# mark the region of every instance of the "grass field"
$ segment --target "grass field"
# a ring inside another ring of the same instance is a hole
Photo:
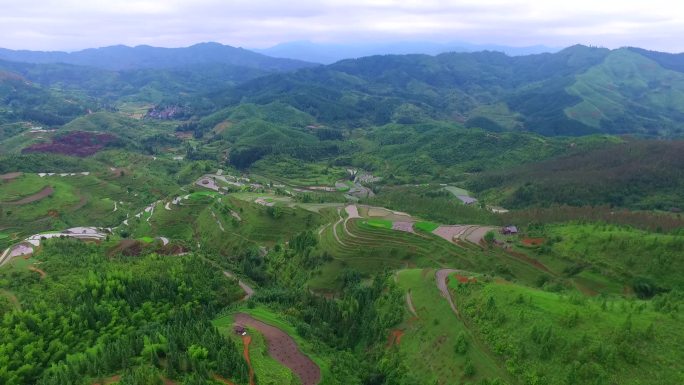
[[[483,344],[476,342],[471,332],[455,315],[445,299],[441,296],[436,284],[434,269],[413,269],[397,272],[397,280],[399,287],[411,295],[412,301],[418,315],[417,319],[407,312],[407,320],[398,328],[404,331],[399,347],[416,374],[423,378],[425,384],[456,384],[496,378],[507,379],[509,376],[502,364]]]
[[[630,285],[634,279],[641,277],[651,279],[655,285],[667,288],[684,288],[684,279],[680,273],[684,267],[684,261],[680,257],[684,249],[684,240],[678,235],[653,233],[619,226],[596,224],[569,224],[565,225],[546,226],[546,238],[557,239],[550,247],[550,252],[584,267],[580,272],[595,275],[591,271],[603,271],[610,274],[611,281]]]
[[[678,321],[682,310],[659,311],[656,303],[616,297],[589,298],[580,294],[566,294],[549,292],[501,281],[478,282],[458,285],[452,292],[469,322],[477,333],[506,364],[509,372],[529,383],[560,384],[601,384],[608,383],[631,384],[661,384],[680,383],[684,377],[682,366],[684,352],[680,347],[684,338],[684,324]],[[647,366],[634,364],[650,362]]]
[[[432,222],[424,221],[419,221],[421,222],[417,222],[414,224],[414,228],[428,233],[431,233],[439,227],[440,225],[436,223]]]
[[[466,190],[462,188],[454,186],[447,186],[443,188],[445,189],[444,190],[448,191],[455,196],[470,196],[470,193]]]
[[[380,219],[368,219],[363,222],[363,224],[373,227],[389,229],[392,229],[392,221],[388,220]]]

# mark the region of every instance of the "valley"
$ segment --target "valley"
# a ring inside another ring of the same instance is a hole
[[[120,48],[131,57],[107,60],[79,53],[26,56],[20,51],[0,51],[0,197],[0,384],[72,384],[391,385],[675,384],[684,382],[682,311],[684,283],[684,156],[681,133],[679,56],[660,56],[629,48],[611,50],[577,45],[555,53],[511,57],[493,52],[371,56],[324,65],[272,58],[228,46],[203,44],[184,49]]]

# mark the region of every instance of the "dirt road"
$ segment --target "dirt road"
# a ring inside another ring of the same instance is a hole
[[[238,313],[235,317],[235,322],[242,325],[255,329],[262,333],[267,342],[269,355],[276,360],[293,371],[293,373],[299,377],[302,385],[316,385],[320,382],[321,376],[320,368],[307,356],[302,353],[293,339],[287,334],[281,330],[256,319],[245,313]]]
[[[245,293],[245,295],[242,300],[245,301],[250,299],[254,294],[254,289],[252,288],[241,280],[238,280],[238,285],[242,288]],[[234,279],[236,278],[234,274],[230,272],[226,271],[222,271],[224,275],[229,278]]]
[[[409,290],[406,295],[406,302],[409,310],[411,314],[417,318],[419,318],[413,304],[410,290]]]
[[[442,296],[446,298],[452,310],[458,318],[460,318],[460,314],[453,300],[451,295],[448,290],[447,279],[450,274],[460,272],[460,270],[452,269],[440,269],[435,273],[436,281],[437,285],[440,291]]]

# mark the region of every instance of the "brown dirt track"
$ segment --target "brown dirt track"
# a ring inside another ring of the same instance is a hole
[[[38,268],[33,265],[29,265],[31,266],[28,266],[28,270],[35,272],[36,272],[41,275],[41,279],[43,279],[47,277],[47,273],[41,269]]]
[[[51,186],[47,186],[39,192],[19,200],[8,202],[2,202],[3,204],[12,205],[21,205],[30,203],[41,200],[51,195],[55,191]]]
[[[300,379],[302,385],[315,385],[319,383],[321,378],[320,368],[308,357],[301,352],[292,338],[280,329],[255,319],[249,315],[244,313],[238,313],[235,317],[236,323],[256,329],[263,334],[268,346],[268,352],[270,356],[293,371]]]
[[[242,338],[244,348],[243,351],[243,355],[248,365],[249,369],[249,381],[250,385],[255,385],[254,376],[254,371],[251,362],[249,352],[249,347],[251,343],[251,336],[247,335],[243,335]]]
[[[9,173],[0,175],[0,181],[10,181],[22,175],[24,173],[20,172],[13,172]]]

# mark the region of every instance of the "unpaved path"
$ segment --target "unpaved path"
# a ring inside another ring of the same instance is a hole
[[[39,192],[19,200],[7,202],[2,202],[3,204],[12,205],[21,205],[31,203],[45,198],[51,195],[54,191],[53,187],[47,186]]]
[[[300,378],[302,385],[316,385],[320,382],[321,376],[320,368],[307,356],[302,353],[293,339],[288,334],[277,328],[255,319],[249,315],[244,313],[238,313],[235,317],[235,322],[255,329],[262,333],[267,343],[269,355],[288,368]]]
[[[406,295],[406,302],[409,310],[411,314],[417,318],[419,318],[416,311],[414,306],[412,300],[410,289],[409,290]]]
[[[492,364],[499,366],[502,374],[510,379],[510,376],[505,368],[501,368],[501,366],[495,355],[487,345],[481,341],[473,331],[472,327],[466,318],[462,317],[448,289],[447,279],[452,273],[469,274],[466,271],[454,269],[441,269],[436,271],[435,276],[438,288],[442,296],[446,298],[452,310],[457,317],[463,324],[466,330],[470,335],[472,342],[485,354],[491,358]]]
[[[249,369],[249,384],[252,385],[257,385],[255,384],[254,375],[254,371],[252,366],[250,357],[249,352],[249,347],[251,343],[251,336],[247,335],[243,335],[242,338],[244,348],[243,349],[243,355],[248,365]]]
[[[339,220],[333,224],[332,229],[332,231],[337,242],[343,246],[346,246],[340,239],[337,233],[337,226],[345,220],[341,215],[341,211],[342,210],[338,209],[338,215],[340,215]]]
[[[241,280],[238,279],[238,285],[242,288],[245,293],[245,295],[242,300],[245,301],[251,298],[254,294],[254,289],[252,288]],[[233,273],[227,271],[223,271],[223,274],[227,277],[233,279],[237,278],[236,277]]]
[[[47,277],[47,273],[41,269],[38,268],[33,265],[29,265],[31,266],[28,266],[28,270],[39,273],[41,277],[41,279],[43,279]]]
[[[460,272],[460,270],[452,269],[441,269],[436,271],[435,275],[436,277],[436,282],[442,296],[446,298],[452,310],[460,320],[461,317],[457,307],[456,306],[448,289],[447,279],[450,274]]]

